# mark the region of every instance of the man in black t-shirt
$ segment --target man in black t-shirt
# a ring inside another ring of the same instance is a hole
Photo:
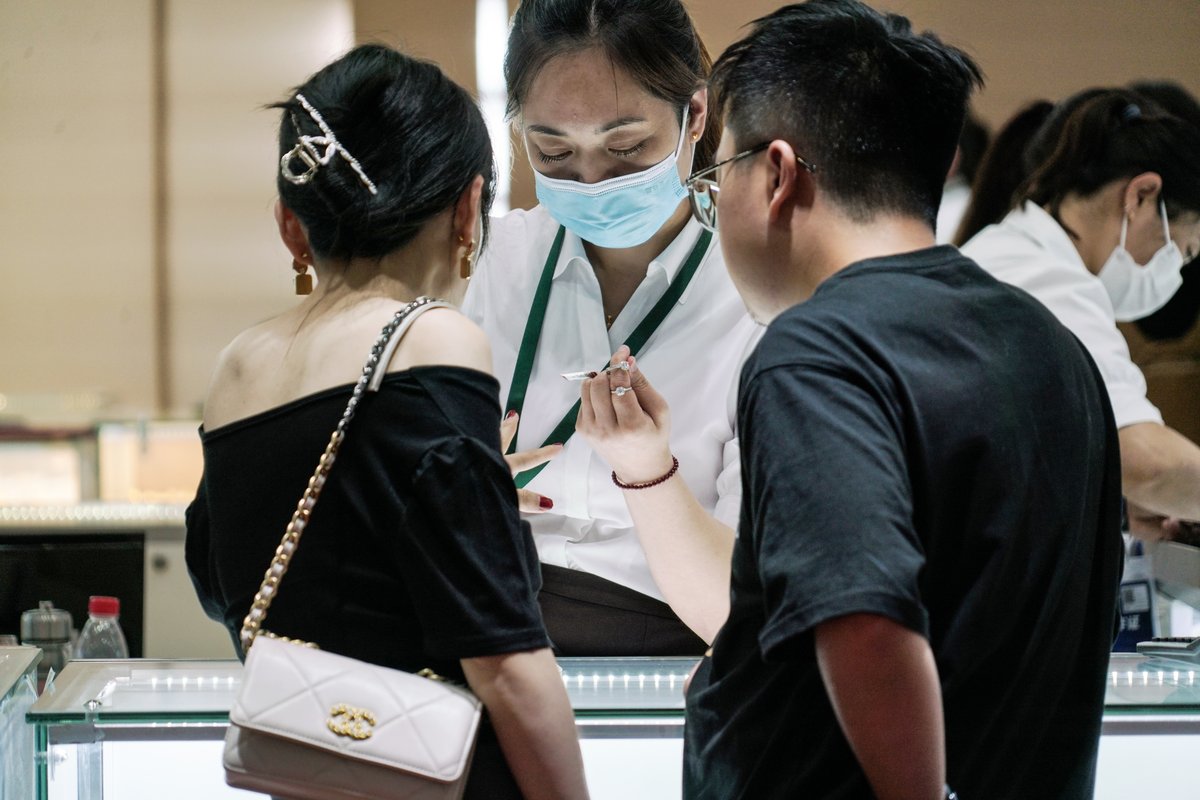
[[[713,80],[727,122],[716,167],[689,182],[698,218],[719,225],[729,271],[751,312],[768,330],[742,372],[738,414],[744,495],[732,566],[730,615],[695,677],[687,697],[684,782],[686,798],[939,798],[947,782],[964,800],[1091,797],[1122,553],[1119,531],[1119,457],[1112,413],[1098,372],[1081,345],[1031,296],[996,281],[952,247],[935,247],[933,228],[943,180],[979,69],[961,52],[852,0],[813,0],[762,19],[718,61]]]

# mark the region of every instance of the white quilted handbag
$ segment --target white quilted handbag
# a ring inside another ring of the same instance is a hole
[[[299,800],[455,800],[463,795],[481,717],[481,703],[469,690],[447,683],[426,669],[416,675],[319,650],[314,644],[277,637],[261,627],[325,483],[362,393],[377,390],[384,374],[375,367],[387,364],[405,331],[422,311],[447,304],[420,297],[401,310],[381,333],[343,415],[276,551],[240,633],[246,657],[242,687],[231,711],[223,758],[228,785]]]

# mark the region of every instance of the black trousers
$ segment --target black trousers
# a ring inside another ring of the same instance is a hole
[[[706,643],[686,626],[666,603],[589,573],[543,564],[542,569],[543,586],[538,599],[556,656],[701,656],[707,648]]]

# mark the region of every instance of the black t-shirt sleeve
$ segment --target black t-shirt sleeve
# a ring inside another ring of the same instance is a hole
[[[898,419],[884,392],[863,378],[829,366],[790,365],[773,367],[755,375],[743,391],[742,443],[749,508],[757,565],[763,586],[766,621],[758,637],[765,659],[786,660],[803,635],[824,621],[854,613],[879,613],[927,636],[927,616],[919,597],[918,576],[925,559],[913,526],[911,492]]]
[[[400,567],[421,624],[429,653],[437,657],[462,658],[501,654],[550,646],[535,596],[540,586],[540,568],[528,526],[519,518],[514,480],[497,447],[471,436],[461,435],[436,441],[425,453],[414,475],[414,502],[408,513],[408,535],[400,537]]]

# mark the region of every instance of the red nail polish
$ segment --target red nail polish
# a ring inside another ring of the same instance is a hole
[[[588,373],[588,377],[590,378],[594,378],[598,376],[598,373],[593,371]]]
[[[539,496],[539,507],[545,510],[552,509],[554,505],[553,501],[549,498],[544,496]]]
[[[505,419],[510,419],[516,416],[517,412],[515,410],[511,410],[506,414]]]

